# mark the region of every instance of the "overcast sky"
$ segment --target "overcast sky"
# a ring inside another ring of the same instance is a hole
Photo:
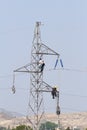
[[[86,103],[87,99],[87,57],[86,59],[87,53],[87,1],[85,0],[36,0],[38,1],[32,0],[0,0],[0,107],[10,111],[15,111],[26,115],[27,113],[29,97],[29,87],[30,83],[29,78],[29,74],[20,74],[16,76],[15,86],[16,88],[16,95],[12,94],[11,89],[13,81],[12,80],[13,76],[12,75],[14,70],[30,62],[31,54],[31,50],[34,31],[36,21],[40,21],[44,24],[41,28],[41,36],[42,42],[54,50],[59,53],[63,61],[64,67],[70,70],[52,71],[46,71],[47,69],[54,68],[55,63],[56,59],[52,60],[52,64],[48,65],[46,63],[44,74],[44,80],[49,84],[53,85],[57,85],[60,89],[60,105],[62,113],[68,112],[87,111],[87,107]],[[47,95],[46,93],[45,100],[46,106],[45,111],[50,111],[55,113],[56,105],[55,101],[52,100],[51,94]]]

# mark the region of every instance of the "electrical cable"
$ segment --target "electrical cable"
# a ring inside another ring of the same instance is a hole
[[[49,69],[44,71],[59,71],[57,70],[64,71],[68,71],[81,72],[87,72],[87,70],[83,69],[77,69],[65,68],[60,68],[56,69]],[[7,74],[3,75],[0,75],[0,78],[5,78],[13,76],[13,74]],[[16,76],[22,75],[26,73],[20,73],[22,74],[15,73]]]
[[[87,98],[87,95],[81,95],[68,93],[60,93],[61,95],[72,96],[76,97]]]
[[[56,69],[49,69],[45,71],[54,71],[52,70],[56,71],[60,70],[61,71],[68,71],[81,72],[87,72],[87,70],[83,69],[77,69],[65,68],[60,68]]]

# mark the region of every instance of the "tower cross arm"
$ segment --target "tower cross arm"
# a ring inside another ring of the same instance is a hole
[[[43,81],[42,84],[43,87],[40,91],[40,89],[37,91],[42,92],[52,92],[52,89],[53,87],[47,83]],[[57,90],[57,92],[58,92],[58,91]]]
[[[43,83],[44,90],[52,91],[50,90],[52,90],[52,86],[47,83],[43,81],[42,83]]]
[[[45,44],[41,43],[41,47],[42,51],[40,52],[41,51],[35,53],[37,54],[50,55],[57,55],[59,59],[60,54],[55,51],[47,46]]]
[[[30,66],[34,64],[37,64],[37,62],[31,62],[33,63],[29,63],[23,66],[18,68],[19,69],[14,70],[14,72],[20,72],[33,73],[34,72],[35,74],[35,72],[30,69]]]

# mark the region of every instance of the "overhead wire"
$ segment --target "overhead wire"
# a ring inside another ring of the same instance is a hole
[[[4,75],[0,75],[0,78],[4,78],[13,77],[13,74],[6,74]],[[16,76],[24,75],[26,73],[15,73],[15,77]]]
[[[46,70],[47,71],[54,71],[52,70],[56,71],[60,70],[61,71],[68,71],[81,72],[87,72],[87,70],[83,69],[79,69],[69,68],[59,68],[53,69],[54,68]]]
[[[29,27],[27,26],[23,27],[21,27],[8,29],[4,31],[0,31],[0,35],[5,34],[3,35],[10,33],[18,31],[20,31],[24,30],[22,31],[27,30],[29,31]]]
[[[59,71],[57,70],[62,71],[68,71],[81,72],[87,72],[87,70],[83,69],[79,69],[67,68],[56,68],[58,69],[50,68],[52,69],[48,69],[44,71]],[[0,75],[0,78],[5,78],[13,76],[13,74],[7,74],[3,75]],[[22,74],[15,73],[16,77],[17,76],[25,74],[26,73],[20,73]]]
[[[67,111],[69,112],[67,113],[72,112],[82,112],[87,111],[87,110],[83,109],[80,109],[68,107],[61,107],[61,113],[64,111],[68,112]],[[51,107],[46,106],[48,107],[45,107],[45,111],[48,111],[50,108],[50,112],[52,112],[54,109],[55,108],[50,106]]]
[[[68,110],[74,112],[82,112],[87,110],[78,109],[74,108],[76,109],[68,107],[61,107],[62,110]]]
[[[68,71],[81,72],[87,72],[87,70],[83,69],[77,69],[65,68],[52,69],[54,68],[45,70],[46,71]],[[0,75],[0,79],[5,78],[9,78],[13,77],[13,74],[6,74],[4,75]],[[18,76],[26,74],[27,73],[16,73],[15,71],[15,76]]]
[[[52,70],[56,71],[60,70],[63,71],[68,71],[81,72],[87,72],[87,70],[83,69],[78,69],[64,68],[60,68],[56,69],[49,69],[44,71],[52,71]],[[87,98],[87,96],[85,95],[72,94],[68,93],[60,93],[61,95],[64,94],[62,95],[72,96],[76,96],[84,98]],[[13,76],[13,74],[8,74],[4,75],[0,75],[1,80],[3,78],[8,78]],[[16,76],[24,75],[26,73],[15,73]],[[27,92],[28,88],[24,89],[26,88],[18,88],[16,89],[22,90],[26,90]],[[7,87],[3,88],[0,88],[1,89],[11,89],[9,88],[5,88]]]
[[[87,95],[82,95],[76,94],[66,93],[62,93],[60,92],[61,95],[71,96],[75,96],[73,97],[77,96],[76,97],[87,98]]]
[[[60,96],[65,95],[66,96],[70,96],[71,98],[71,96],[83,98],[87,98],[87,95],[82,95],[69,93],[61,93],[60,91]],[[21,87],[23,88],[19,87],[21,88],[17,88],[17,90],[21,91],[25,91],[23,90],[28,91],[29,89],[30,88],[25,88]],[[5,88],[0,88],[0,90],[6,90],[6,91],[11,89],[12,88],[8,88],[4,87]]]

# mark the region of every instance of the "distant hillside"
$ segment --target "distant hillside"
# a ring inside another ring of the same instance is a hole
[[[0,120],[8,119],[6,120],[11,119],[15,117],[19,117],[24,116],[22,114],[15,112],[8,111],[2,108],[0,108]]]
[[[68,126],[71,127],[78,127],[82,129],[85,128],[87,128],[87,112],[79,112],[77,113],[72,113],[60,114],[60,123],[63,128],[67,128]],[[14,127],[21,124],[30,125],[28,121],[27,123],[26,117],[21,117],[11,116],[9,111],[9,113],[5,113],[0,111],[0,126],[9,127],[7,126]],[[46,121],[50,121],[55,123],[57,124],[58,122],[58,118],[56,114],[46,114]]]
[[[0,109],[0,122],[5,120],[9,120],[12,119],[12,115],[10,114],[8,114],[10,113],[5,110],[1,108]]]
[[[80,112],[76,113],[71,113],[61,114],[60,117],[59,116],[61,126],[63,126],[65,128],[69,127],[68,126],[72,128],[73,127],[77,127],[82,129],[87,128],[87,112]],[[51,121],[55,123],[59,122],[58,121],[58,119],[56,115],[54,114],[50,115],[48,115],[49,122],[50,121]]]

